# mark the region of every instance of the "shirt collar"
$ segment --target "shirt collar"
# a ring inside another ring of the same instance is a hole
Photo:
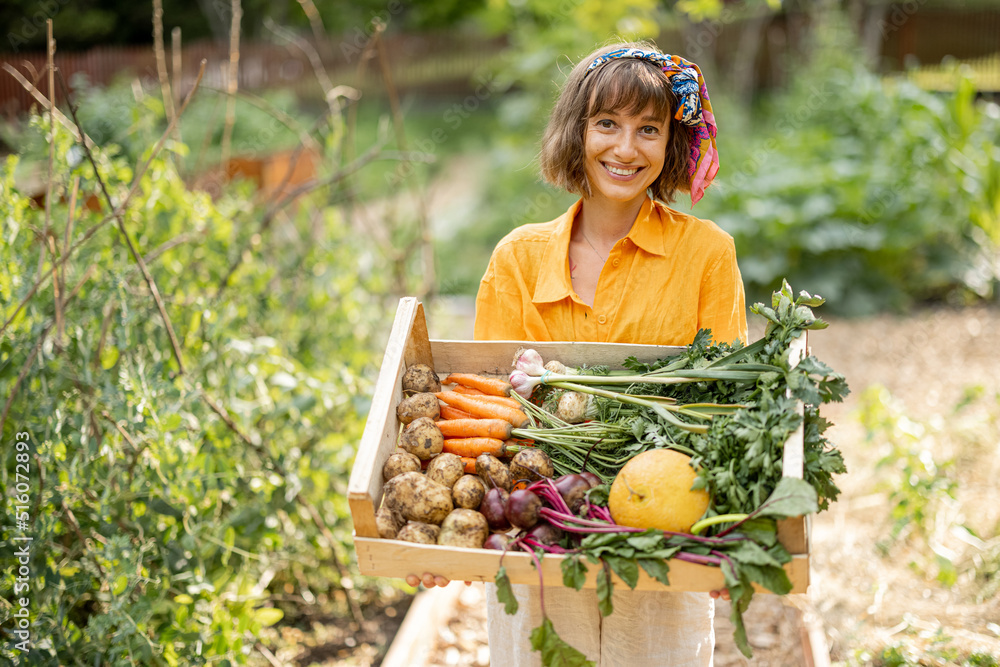
[[[559,301],[567,297],[576,298],[572,286],[567,258],[569,245],[573,224],[582,204],[582,199],[576,202],[561,216],[555,220],[556,225],[543,254],[536,284],[532,299],[533,303],[549,303]],[[665,255],[662,225],[667,214],[647,196],[638,214],[636,221],[626,238],[634,242],[636,246],[649,253],[659,255]]]

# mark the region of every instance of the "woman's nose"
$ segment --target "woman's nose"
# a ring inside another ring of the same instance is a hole
[[[624,161],[628,161],[633,159],[638,155],[636,139],[633,133],[629,132],[621,132],[615,146],[615,156]]]

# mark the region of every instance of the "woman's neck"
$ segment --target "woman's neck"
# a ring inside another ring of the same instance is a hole
[[[629,233],[645,201],[645,197],[635,201],[623,202],[611,200],[601,197],[591,197],[583,200],[578,219],[578,228],[592,244],[608,249]]]

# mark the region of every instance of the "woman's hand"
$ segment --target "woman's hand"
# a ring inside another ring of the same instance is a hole
[[[425,572],[422,576],[411,574],[406,576],[406,581],[411,587],[416,587],[422,583],[427,588],[432,588],[436,586],[443,587],[448,585],[452,582],[445,577]],[[472,581],[465,581],[465,586],[470,586]]]
[[[425,572],[422,576],[411,574],[406,576],[406,582],[411,586],[416,587],[422,583],[427,588],[432,588],[436,586],[445,587],[450,583],[450,580],[442,576]]]
[[[721,598],[726,601],[730,601],[730,593],[727,587],[719,590],[714,590],[710,592],[710,597],[714,599]]]

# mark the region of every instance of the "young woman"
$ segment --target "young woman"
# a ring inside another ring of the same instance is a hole
[[[710,329],[716,342],[747,341],[745,298],[732,237],[713,223],[668,208],[678,192],[688,192],[696,203],[717,172],[716,127],[703,77],[697,66],[679,57],[662,54],[649,44],[630,43],[607,46],[588,55],[572,70],[551,115],[541,146],[541,174],[547,182],[581,196],[563,215],[552,221],[518,227],[498,243],[482,280],[476,302],[475,338],[482,340],[623,342],[636,344],[689,345],[700,328]],[[580,591],[554,586],[545,589],[546,609],[559,635],[602,667],[648,665],[712,665],[714,598],[721,594],[642,592],[616,588],[613,615],[601,618],[593,589]],[[514,586],[522,607],[516,615],[507,616],[488,585],[491,664],[505,667],[541,664],[526,638],[541,622],[537,586]],[[422,580],[428,585],[447,583],[426,573]]]

